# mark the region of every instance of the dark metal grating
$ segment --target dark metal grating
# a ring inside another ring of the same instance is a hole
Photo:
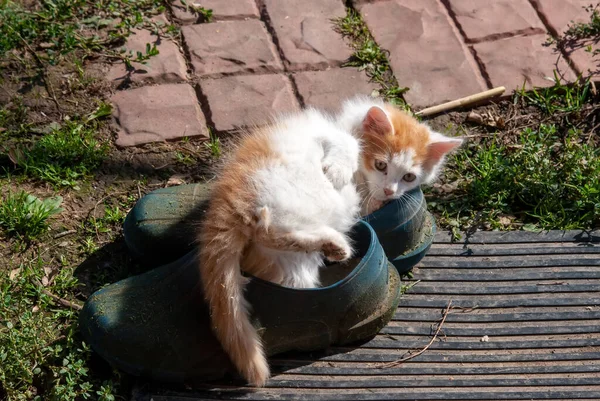
[[[446,233],[439,233],[430,253],[414,271],[414,280],[420,280],[403,298],[392,322],[370,341],[355,347],[334,347],[322,353],[288,355],[271,359],[275,375],[264,390],[220,384],[204,390],[184,391],[139,389],[137,399],[151,399],[155,401],[190,401],[219,399],[252,400],[573,400],[577,399],[600,400],[600,232],[563,231],[540,234],[524,232],[496,233],[476,233],[465,243],[453,244]],[[423,354],[394,368],[381,369],[380,364],[401,359],[410,349],[421,349],[428,343],[450,299],[453,306],[436,341]]]

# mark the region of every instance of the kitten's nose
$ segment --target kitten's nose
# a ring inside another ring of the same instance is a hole
[[[389,188],[384,188],[384,193],[386,196],[390,196],[394,194],[395,192],[395,191]]]

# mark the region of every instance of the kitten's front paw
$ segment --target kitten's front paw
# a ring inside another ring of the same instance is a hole
[[[336,190],[340,190],[351,182],[354,174],[354,169],[350,166],[345,165],[342,161],[337,160],[333,159],[327,159],[322,161],[322,168],[325,175],[328,179],[333,185]]]
[[[333,240],[325,242],[322,247],[322,251],[327,260],[334,262],[339,262],[344,261],[348,259],[352,256],[352,249],[349,243],[344,239],[343,241],[337,240],[333,241]]]

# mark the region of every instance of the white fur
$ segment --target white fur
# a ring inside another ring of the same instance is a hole
[[[300,114],[282,118],[270,132],[271,147],[279,157],[254,174],[253,181],[258,191],[258,198],[262,207],[267,207],[270,212],[270,225],[280,232],[292,232],[299,237],[328,239],[337,244],[343,245],[347,252],[352,253],[345,235],[355,223],[359,213],[360,198],[352,181],[353,174],[358,170],[359,143],[353,136],[337,127],[332,119],[313,109],[309,109]],[[272,249],[263,249],[283,272],[283,285],[302,288],[319,286],[318,269],[322,264],[322,257],[316,252],[295,252]]]
[[[374,106],[379,106],[383,111],[384,104],[383,100],[362,95],[359,95],[344,101],[341,112],[337,117],[337,124],[343,131],[352,133],[357,139],[362,135],[362,123],[369,109]]]

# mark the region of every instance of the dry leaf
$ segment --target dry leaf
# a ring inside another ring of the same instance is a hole
[[[19,275],[21,271],[21,268],[17,268],[10,271],[9,276],[10,280],[15,280]]]
[[[41,281],[43,286],[46,287],[48,286],[49,282],[49,280],[47,276],[44,276]]]

